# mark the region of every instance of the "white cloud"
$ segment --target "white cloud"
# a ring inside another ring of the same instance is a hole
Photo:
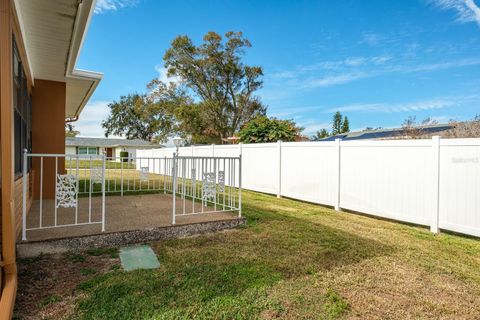
[[[273,82],[282,87],[286,84],[291,88],[302,89],[311,89],[323,87],[327,87],[344,84],[363,79],[388,74],[396,74],[400,73],[407,74],[412,73],[431,72],[464,67],[480,65],[480,58],[468,58],[434,63],[404,64],[399,63],[390,56],[380,56],[367,58],[358,57],[335,61],[325,61],[310,65],[302,66],[296,68],[292,70],[287,70],[271,74],[270,77]],[[321,73],[326,75],[319,77],[315,76],[318,70],[325,71]]]
[[[322,129],[328,129],[330,128],[330,124],[326,122],[317,122],[314,120],[308,120],[310,121],[301,122],[297,123],[304,128],[303,132],[301,132],[305,135],[309,136],[313,135],[318,131]]]
[[[386,113],[409,112],[417,112],[429,110],[442,109],[450,107],[458,107],[468,102],[479,101],[480,95],[470,95],[467,96],[441,97],[418,101],[394,104],[390,103],[353,104],[347,105],[343,105],[331,108],[325,110],[324,113],[333,113],[337,111],[344,112],[369,112]]]
[[[429,0],[429,4],[430,3],[444,10],[452,10],[456,11],[457,21],[461,23],[476,22],[480,26],[480,7],[476,4],[474,0]]]
[[[362,36],[362,43],[365,43],[371,46],[378,46],[384,40],[384,36],[376,33],[364,33]]]
[[[105,13],[111,11],[115,11],[119,10],[123,8],[136,6],[138,4],[139,0],[97,0],[96,3],[94,11],[95,14],[100,14]]]
[[[80,132],[80,136],[95,137],[104,137],[104,131],[101,125],[102,120],[106,119],[109,113],[109,109],[108,107],[109,101],[90,101],[85,107],[80,116],[80,118],[77,122],[71,123],[75,126],[75,130],[77,130]]]
[[[357,80],[369,77],[371,74],[360,72],[355,73],[350,73],[340,74],[318,78],[309,79],[305,81],[301,87],[310,89],[313,88],[325,87],[342,84],[348,83]]]
[[[177,84],[181,83],[181,78],[176,76],[170,77],[169,77],[167,73],[167,69],[162,65],[156,65],[155,68],[159,75],[158,78],[162,82],[167,84],[171,82]]]
[[[475,4],[474,0],[465,0],[465,3],[468,8],[472,11],[473,17],[472,17],[480,27],[480,7]]]

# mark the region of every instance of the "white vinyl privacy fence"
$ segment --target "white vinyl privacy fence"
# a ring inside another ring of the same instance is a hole
[[[442,139],[436,137],[425,140],[340,141],[318,142],[301,142],[198,146],[180,148],[179,152],[180,156],[242,156],[242,188],[274,194],[334,207],[336,210],[345,209],[396,220],[429,226],[432,232],[438,232],[439,228],[476,236],[480,236],[480,139]],[[162,149],[138,150],[139,156],[170,157],[175,151],[175,147]]]

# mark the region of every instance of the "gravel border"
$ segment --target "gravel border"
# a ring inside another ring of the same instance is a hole
[[[100,248],[117,247],[125,245],[151,242],[198,235],[231,229],[247,224],[245,218],[237,218],[233,219],[198,223],[163,227],[159,227],[148,229],[108,233],[88,236],[41,241],[22,243],[17,243],[17,255],[21,258],[35,257],[41,254],[61,253],[71,251],[84,251],[93,248]]]

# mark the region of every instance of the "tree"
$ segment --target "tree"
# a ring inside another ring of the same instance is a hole
[[[110,113],[107,119],[102,122],[102,126],[105,130],[105,136],[114,135],[124,136],[128,139],[141,139],[154,142],[165,142],[170,134],[174,131],[175,119],[169,111],[171,100],[165,101],[161,99],[153,100],[143,94],[131,94],[126,96],[122,96],[119,101],[115,101],[109,104]]]
[[[245,125],[239,133],[240,141],[246,143],[275,142],[279,140],[284,141],[294,141],[303,128],[299,127],[291,120],[281,120],[274,118],[269,118],[265,116],[259,116]]]
[[[343,117],[341,113],[337,111],[334,115],[333,117],[332,124],[332,135],[336,135],[342,133],[348,133],[350,130],[349,125],[349,121],[347,117]]]
[[[263,72],[261,67],[245,65],[241,60],[245,49],[251,47],[250,42],[244,38],[241,32],[227,32],[224,39],[215,32],[209,32],[204,36],[202,45],[196,46],[188,36],[179,36],[172,41],[171,46],[164,55],[164,60],[168,76],[181,78],[181,86],[185,86],[194,101],[199,101],[198,104],[183,105],[187,110],[177,110],[176,115],[178,121],[184,123],[182,127],[195,143],[200,138],[220,143],[239,130],[252,119],[266,114],[266,108],[254,93],[264,84],[261,79]],[[194,126],[189,122],[194,117]]]
[[[324,128],[315,133],[315,135],[311,137],[311,140],[314,141],[318,141],[327,137],[330,136],[329,132]]]
[[[450,138],[480,138],[480,116],[476,115],[472,120],[465,121],[463,122],[453,121],[449,122],[455,127],[452,129],[447,131],[443,136]]]
[[[337,111],[334,115],[333,117],[332,124],[332,135],[336,135],[342,132],[342,126],[343,120],[342,122],[342,117],[341,113]]]
[[[76,130],[75,130],[74,126],[70,123],[66,123],[65,126],[65,137],[75,137],[80,134],[80,132]]]
[[[402,124],[402,133],[401,135],[407,138],[420,138],[429,136],[426,131],[424,127],[426,126],[439,124],[437,123],[439,122],[429,117],[426,118],[419,123],[417,121],[415,116],[410,116],[406,118]]]
[[[347,117],[345,115],[342,125],[341,133],[346,133],[350,132],[349,123],[349,121]]]

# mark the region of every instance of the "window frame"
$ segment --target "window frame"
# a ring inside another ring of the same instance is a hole
[[[79,146],[78,148],[77,146],[77,154],[80,155],[98,155],[98,148],[96,147],[83,146]],[[86,151],[85,153],[80,151],[80,150],[84,150]]]
[[[31,96],[28,89],[28,83],[27,79],[17,44],[14,36],[12,39],[12,62],[13,94],[13,101],[12,105],[14,117],[14,173],[16,178],[23,176],[23,167],[24,163],[23,154],[25,149],[31,152],[32,148],[32,132],[31,128],[32,112],[32,107]],[[27,168],[27,172],[31,172],[32,164],[31,159],[28,159]]]

